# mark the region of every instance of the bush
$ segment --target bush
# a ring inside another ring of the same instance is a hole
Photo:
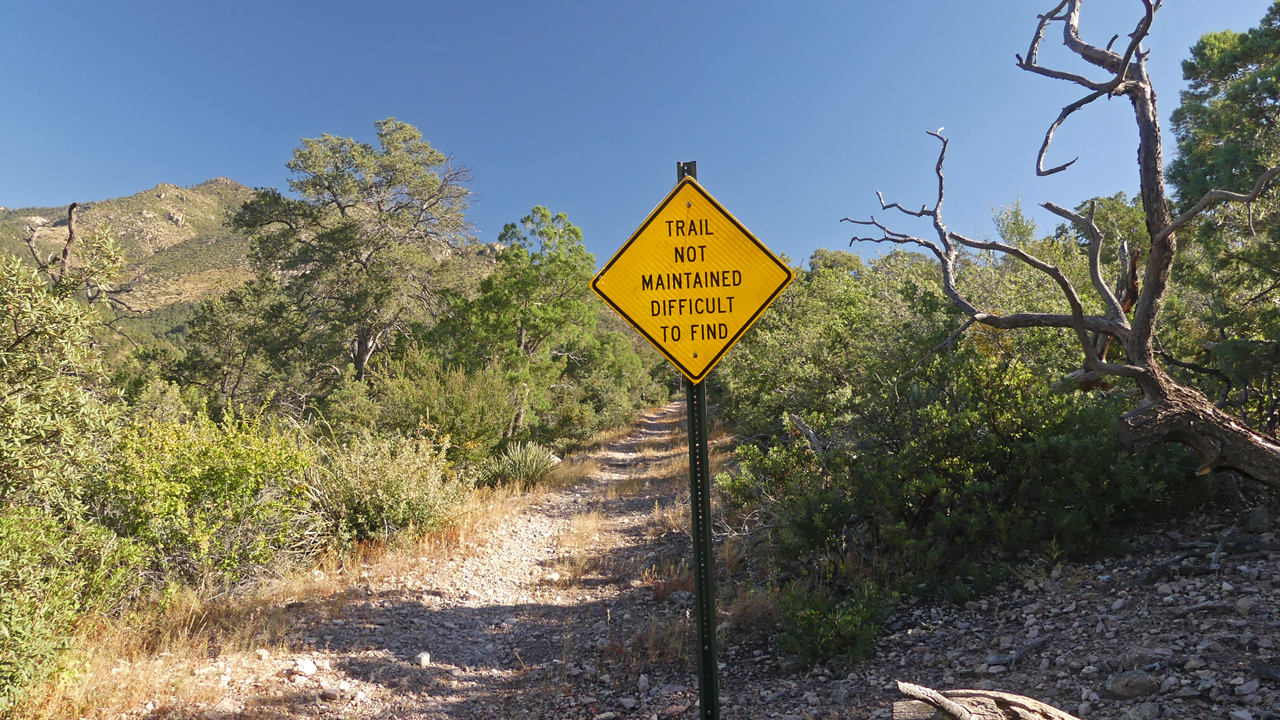
[[[1121,396],[1059,395],[1017,363],[993,363],[973,354],[958,353],[951,363],[936,369],[908,391],[865,404],[861,411],[874,418],[858,425],[863,435],[855,442],[817,452],[801,437],[766,448],[746,445],[738,451],[739,474],[717,480],[730,503],[760,505],[776,519],[778,544],[787,558],[851,546],[911,572],[939,573],[960,559],[985,549],[1036,549],[1053,540],[1077,554],[1091,550],[1106,532],[1165,498],[1167,485],[1185,476],[1190,469],[1184,452],[1170,447],[1136,458],[1124,450],[1113,421],[1127,399]]]
[[[515,443],[507,447],[500,456],[481,465],[481,478],[484,483],[492,486],[516,483],[523,485],[532,485],[545,478],[560,461],[548,449],[536,443]]]
[[[872,657],[874,653],[873,642],[879,631],[880,623],[887,613],[889,597],[871,581],[859,582],[845,594],[839,595],[826,588],[812,589],[797,582],[782,592],[778,601],[786,631],[777,638],[782,651],[797,654],[810,663],[820,663],[840,655],[858,659]]]
[[[323,459],[311,471],[319,505],[327,520],[330,530],[342,543],[389,538],[402,531],[424,532],[443,525],[455,515],[472,489],[472,484],[452,474],[446,458],[447,442],[438,443],[424,438],[378,437],[363,433],[340,445],[330,445],[323,450]]]
[[[96,465],[116,428],[114,410],[106,403],[96,384],[103,371],[101,356],[93,344],[96,312],[68,292],[56,292],[57,288],[13,256],[0,257],[0,472],[0,503],[34,504],[60,514],[77,513],[76,499],[86,470]]]
[[[135,567],[142,554],[128,543],[122,543],[105,529],[90,525],[70,530],[35,508],[13,507],[0,510],[0,715],[12,707],[26,687],[58,670],[61,654],[69,645],[77,622],[84,612],[113,610],[130,597],[139,582]]]
[[[192,422],[143,422],[128,428],[113,453],[109,466],[90,486],[89,500],[92,513],[106,526],[150,551],[149,574],[152,582],[234,583],[283,562],[300,560],[317,551],[325,541],[302,472],[313,460],[297,436],[269,426],[259,417],[246,418],[228,417],[221,425],[199,415]]]

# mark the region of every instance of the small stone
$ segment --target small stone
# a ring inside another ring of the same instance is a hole
[[[607,711],[599,714],[595,716],[595,720],[614,720],[618,717],[617,713],[611,711]]]
[[[1202,694],[1198,690],[1190,686],[1180,688],[1175,694],[1175,697],[1182,698],[1191,698],[1198,697]]]
[[[1006,666],[1000,665],[992,665],[988,667],[987,673],[991,675],[996,675],[1005,673],[1007,669]]]
[[[637,685],[639,692],[644,693],[648,691],[650,687],[650,683],[649,679],[647,675],[642,674],[639,678]]]
[[[1161,693],[1169,692],[1178,686],[1179,682],[1178,678],[1170,674],[1161,684],[1160,689]]]
[[[1231,720],[1254,720],[1253,714],[1247,710],[1236,710],[1230,712],[1228,716]]]
[[[1086,717],[1090,712],[1092,708],[1091,704],[1087,702],[1083,702],[1079,704],[1076,713],[1077,715],[1082,718]]]
[[[981,606],[976,602],[971,600],[966,602],[964,606],[966,610],[971,612],[979,610]]]
[[[1123,720],[1157,720],[1160,716],[1160,708],[1154,703],[1144,703],[1136,707],[1132,708],[1121,716]]]
[[[635,708],[638,703],[636,699],[628,697],[626,698],[621,698],[619,702],[623,708],[627,710],[631,710]]]
[[[324,688],[320,694],[320,699],[328,701],[334,701],[340,699],[340,694],[338,690],[333,688]]]
[[[820,699],[815,693],[811,692],[806,692],[802,697],[802,701],[806,703],[811,706],[816,706],[820,704]]]
[[[1161,584],[1157,589],[1157,595],[1162,596],[1169,596],[1173,594],[1173,589],[1170,584]]]
[[[831,698],[831,702],[833,705],[842,706],[847,703],[849,695],[848,689],[840,684],[832,694]]]
[[[428,668],[431,662],[431,656],[429,652],[424,651],[419,653],[416,657],[416,662],[420,668]]]
[[[1251,598],[1241,598],[1235,605],[1236,612],[1243,617],[1248,617],[1257,605],[1257,601]]]
[[[1234,689],[1234,694],[1238,696],[1246,696],[1257,692],[1260,685],[1259,681],[1255,679],[1256,680],[1251,680],[1238,686]]]
[[[1121,598],[1113,602],[1111,606],[1111,611],[1118,611],[1124,609],[1127,605],[1127,599]]]
[[[451,671],[451,675],[454,677],[461,677],[464,675],[464,671],[460,668],[455,667]]]
[[[1105,683],[1105,692],[1113,698],[1122,699],[1128,699],[1147,696],[1157,692],[1161,686],[1160,681],[1150,674],[1141,670],[1131,670],[1113,676]]]
[[[306,658],[302,658],[294,662],[293,673],[299,675],[309,677],[315,674],[318,670],[316,663]]]
[[[270,657],[270,653],[265,649],[259,649],[255,651],[255,653],[260,661],[265,661]]]
[[[1088,665],[1081,669],[1080,675],[1087,677],[1095,675],[1099,672],[1099,668],[1092,665]]]
[[[660,716],[667,718],[674,717],[684,712],[689,707],[686,705],[672,705],[667,707],[660,712]]]
[[[1225,593],[1234,591],[1234,586],[1229,583],[1224,581],[1221,585],[1221,591]]]
[[[1193,656],[1187,660],[1184,666],[1186,670],[1191,671],[1205,668],[1207,664],[1204,660],[1197,656]]]
[[[241,711],[241,707],[236,703],[234,699],[228,697],[223,699],[212,708],[204,713],[205,720],[231,720]]]

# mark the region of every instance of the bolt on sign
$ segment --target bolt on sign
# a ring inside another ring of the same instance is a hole
[[[775,256],[691,177],[683,178],[593,280],[592,289],[655,346],[693,383],[699,383],[793,279],[792,270]]]

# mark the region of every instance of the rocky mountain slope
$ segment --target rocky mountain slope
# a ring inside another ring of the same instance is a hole
[[[223,287],[231,287],[248,277],[247,239],[227,227],[226,221],[254,191],[228,178],[217,178],[191,187],[180,187],[164,183],[133,195],[96,202],[82,203],[78,218],[83,230],[109,226],[127,254],[128,266],[123,282],[134,288],[126,300],[130,306],[140,310],[153,310],[184,301],[198,300]],[[42,253],[51,252],[66,240],[66,207],[56,208],[26,208],[0,210],[0,248],[28,257],[25,238],[34,229],[36,245]]]
[[[81,232],[109,226],[127,255],[127,269],[119,284],[132,289],[123,300],[134,310],[151,313],[169,325],[188,314],[192,303],[240,284],[250,277],[248,238],[228,227],[228,220],[253,194],[253,190],[233,180],[221,177],[187,188],[164,183],[133,195],[95,202],[81,202],[77,217]],[[61,248],[67,236],[67,207],[0,208],[0,249],[29,259],[26,237],[34,230],[37,250],[45,255]],[[462,290],[473,287],[492,270],[501,244],[467,246],[446,259],[445,274]]]

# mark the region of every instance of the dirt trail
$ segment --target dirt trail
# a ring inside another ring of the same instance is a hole
[[[418,717],[422,718],[525,717],[636,717],[696,715],[696,680],[684,662],[658,663],[668,676],[647,675],[650,693],[642,693],[636,669],[679,649],[689,633],[687,609],[693,599],[680,570],[689,545],[677,519],[685,512],[679,482],[662,482],[656,477],[684,463],[683,401],[643,415],[632,434],[597,453],[601,468],[577,485],[533,498],[472,547],[446,558],[418,558],[399,568],[365,573],[360,584],[328,602],[292,604],[293,652],[221,659],[202,671],[221,675],[227,690],[222,701],[198,714],[211,718]]]

